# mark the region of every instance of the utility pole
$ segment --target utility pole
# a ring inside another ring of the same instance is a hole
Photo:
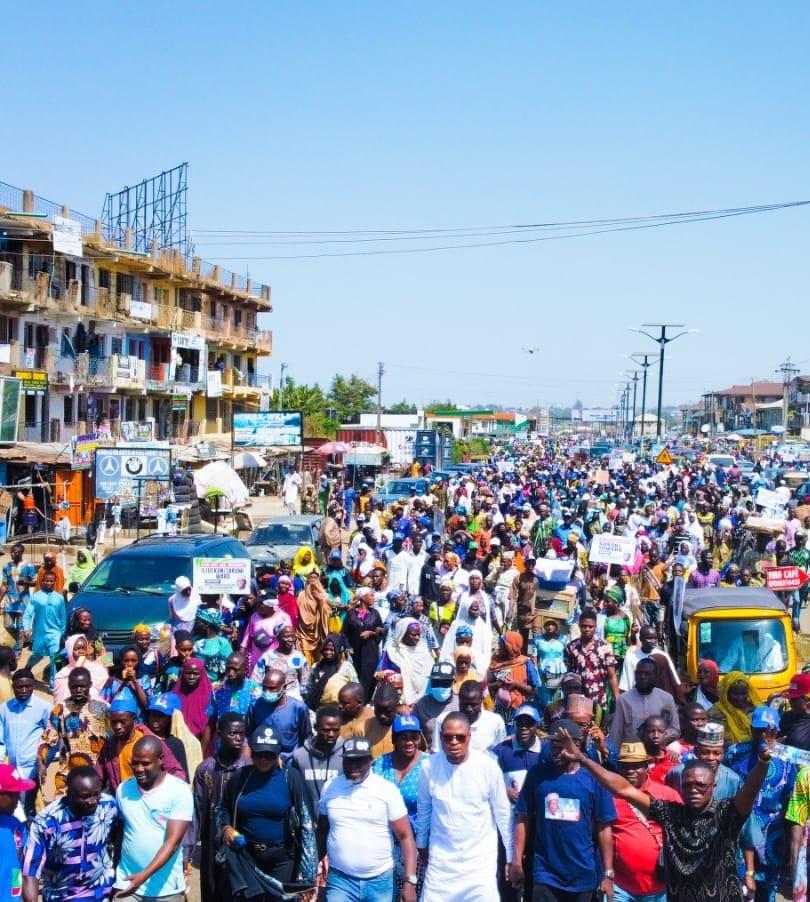
[[[287,364],[282,362],[280,366],[279,394],[278,405],[278,410],[282,410],[283,408],[284,373],[288,368]]]
[[[638,372],[634,371],[632,379],[633,379],[633,391],[632,412],[632,416],[630,434],[630,438],[631,444],[634,439],[635,435],[636,405],[637,401],[637,385],[639,377]],[[642,438],[643,436],[643,416],[642,418]]]
[[[783,401],[782,424],[784,433],[787,433],[789,404],[788,402],[789,394],[789,387],[794,377],[799,374],[799,368],[793,364],[789,356],[782,365],[777,368],[776,372],[781,372],[783,377]]]
[[[643,372],[642,385],[642,405],[641,409],[642,423],[641,430],[642,450],[644,446],[646,423],[645,417],[646,413],[647,383],[647,371],[657,360],[659,355],[642,352],[637,352],[629,356],[635,363],[642,368]]]
[[[377,444],[381,444],[381,438],[382,432],[381,427],[382,405],[382,398],[381,394],[382,388],[382,378],[384,374],[384,366],[382,362],[378,362],[377,385],[377,410],[376,433],[376,440]]]
[[[697,330],[686,330],[684,324],[672,323],[642,323],[642,329],[630,329],[644,335],[659,344],[660,350],[656,430],[656,437],[660,440],[662,429],[662,397],[665,351],[667,344],[686,334]],[[660,335],[656,336],[644,331],[645,328],[653,328],[660,329]],[[667,335],[667,329],[684,329],[675,335]]]

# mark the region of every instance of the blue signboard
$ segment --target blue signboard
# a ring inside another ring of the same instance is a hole
[[[437,434],[435,430],[417,430],[414,448],[414,458],[418,460],[428,459],[432,465],[435,461],[437,444]]]
[[[303,448],[303,417],[301,412],[291,411],[264,411],[266,412],[249,413],[239,412],[233,414],[233,446],[238,447],[280,447],[292,450]]]
[[[171,477],[171,450],[166,447],[152,447],[140,444],[134,447],[97,448],[95,454],[95,497],[105,501],[117,496],[122,504],[136,503],[138,496],[138,486],[152,480],[166,483]]]

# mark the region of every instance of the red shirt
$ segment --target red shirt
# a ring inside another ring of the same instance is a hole
[[[665,883],[655,875],[659,852],[659,843],[663,843],[662,829],[658,823],[648,819],[647,823],[659,842],[654,839],[647,827],[638,818],[627,801],[615,797],[617,819],[612,825],[614,848],[614,859],[615,883],[631,895],[661,894],[666,890]],[[641,789],[653,798],[682,804],[681,796],[673,788],[648,780]]]
[[[665,784],[666,776],[670,770],[677,766],[679,762],[679,756],[666,750],[661,758],[653,759],[650,765],[649,772],[649,777],[650,781],[660,784]]]

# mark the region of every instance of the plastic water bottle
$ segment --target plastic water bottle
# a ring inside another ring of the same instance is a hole
[[[246,840],[244,836],[240,833],[238,831],[234,831],[234,838],[233,845],[237,848],[242,848],[246,846]]]

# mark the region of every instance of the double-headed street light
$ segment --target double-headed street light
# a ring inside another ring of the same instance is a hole
[[[661,438],[662,396],[665,351],[667,344],[684,335],[699,331],[685,328],[685,324],[671,323],[642,323],[642,328],[638,329],[632,328],[630,330],[644,335],[659,344],[660,350],[656,435],[659,440]],[[649,328],[660,329],[660,335],[654,335],[644,331]],[[679,333],[672,335],[667,334],[667,329],[682,329]]]
[[[643,445],[646,425],[645,417],[646,413],[647,381],[647,370],[658,361],[659,355],[642,352],[635,352],[628,357],[643,370],[642,385],[642,394],[641,415],[642,419],[641,432],[641,439]]]

